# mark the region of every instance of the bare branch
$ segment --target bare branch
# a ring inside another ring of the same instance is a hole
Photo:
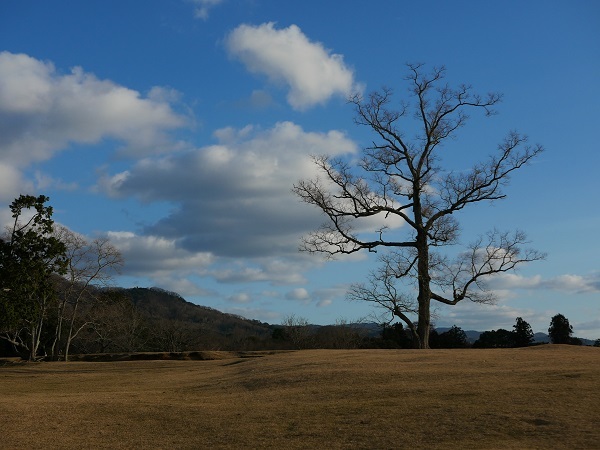
[[[452,290],[452,298],[448,299],[438,294],[432,294],[432,299],[448,305],[454,305],[465,299],[481,303],[491,303],[495,300],[493,294],[487,288],[484,281],[497,274],[512,271],[518,266],[526,263],[545,259],[546,255],[535,250],[521,248],[528,243],[525,233],[521,231],[509,232],[501,232],[493,230],[478,239],[469,246],[469,250],[461,255],[453,264],[446,267],[447,277],[447,284]]]

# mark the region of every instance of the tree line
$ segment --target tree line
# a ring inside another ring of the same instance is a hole
[[[295,348],[301,349],[308,348],[415,348],[412,332],[404,327],[402,322],[396,322],[392,324],[381,324],[379,333],[375,336],[371,336],[358,324],[349,324],[345,321],[336,323],[335,331],[328,330],[329,336],[319,327],[311,326],[306,319],[294,316],[290,316],[283,321],[282,326],[273,332],[276,339],[287,340]],[[477,340],[471,343],[463,329],[455,325],[443,332],[439,332],[434,328],[430,329],[429,340],[430,348],[446,349],[459,348],[516,348],[537,345],[534,339],[534,333],[529,323],[522,318],[518,316],[512,330],[500,329],[482,332]],[[558,314],[551,318],[548,334],[551,343],[556,344],[582,345],[581,339],[572,336],[573,329],[565,315]],[[600,348],[600,338],[593,344]],[[331,339],[331,335],[337,336],[337,340]]]
[[[410,327],[405,329],[402,321],[382,325],[378,334],[369,333],[365,326],[340,319],[331,326],[311,326],[306,319],[289,315],[281,325],[271,325],[246,319],[189,303],[178,295],[156,288],[114,288],[111,282],[124,263],[120,252],[104,238],[90,240],[54,223],[48,197],[22,195],[10,204],[13,222],[0,237],[0,355],[14,354],[31,361],[39,359],[67,360],[72,353],[137,352],[175,352],[199,350],[246,350],[324,348],[414,348],[423,343]],[[533,344],[533,333],[529,324],[518,317],[512,331],[502,329],[484,332],[472,346],[483,348],[520,347]],[[431,348],[464,348],[470,346],[464,331],[456,326],[440,334],[435,328],[429,329],[428,344]],[[582,344],[577,338],[572,337],[572,327],[562,314],[553,317],[548,331],[552,343]]]

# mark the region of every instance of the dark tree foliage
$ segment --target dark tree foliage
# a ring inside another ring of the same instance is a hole
[[[562,314],[558,314],[553,316],[548,331],[550,339],[553,344],[571,344],[571,336],[573,332],[573,327],[569,324],[569,320]]]
[[[56,294],[52,278],[53,274],[65,274],[67,262],[65,245],[53,235],[54,223],[51,217],[53,212],[52,207],[45,204],[50,199],[45,196],[22,195],[10,204],[13,222],[6,236],[0,240],[0,337],[9,342],[26,358],[30,360],[36,359],[45,330],[44,328],[50,309],[56,301]]]
[[[524,347],[528,346],[532,344],[534,340],[534,334],[531,327],[529,323],[524,320],[520,317],[518,317],[514,326],[513,325],[514,331],[514,347]]]
[[[473,348],[510,348],[515,347],[515,333],[504,329],[497,329],[499,330],[486,331],[481,334],[478,340],[473,343]]]
[[[430,344],[431,348],[467,348],[469,345],[466,334],[460,327],[453,325],[450,329],[440,334],[432,332],[430,335]]]
[[[389,348],[409,348],[413,347],[413,343],[410,334],[403,326],[401,322],[397,322],[392,324],[383,323],[381,333],[382,346]]]

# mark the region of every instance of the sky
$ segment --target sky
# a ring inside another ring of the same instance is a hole
[[[438,327],[457,325],[466,330],[510,329],[518,316],[528,321],[536,332],[546,332],[553,314],[565,314],[578,337],[600,339],[600,228],[599,193],[600,3],[580,0],[432,1],[425,6],[417,1],[145,0],[0,0],[0,223],[8,222],[10,202],[23,193],[49,196],[56,221],[90,238],[107,236],[122,253],[126,262],[115,284],[126,287],[158,287],[178,293],[189,301],[276,325],[292,314],[318,324],[370,319],[375,312],[369,304],[345,300],[349,284],[364,281],[377,263],[372,255],[355,255],[330,261],[298,251],[301,237],[324,222],[318,210],[300,201],[291,191],[294,183],[317,176],[310,155],[336,156],[353,161],[375,136],[367,128],[356,126],[348,95],[391,87],[396,101],[408,98],[406,63],[425,63],[427,68],[444,65],[449,85],[470,84],[477,93],[500,92],[504,98],[492,119],[474,115],[447,148],[446,164],[455,168],[468,167],[492,154],[507,133],[515,129],[546,148],[544,154],[512,177],[506,200],[460,212],[463,245],[491,228],[525,230],[533,248],[548,254],[546,260],[530,264],[493,282],[499,301],[493,306],[467,302],[436,309],[434,321]]]

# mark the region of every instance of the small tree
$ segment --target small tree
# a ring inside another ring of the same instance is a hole
[[[514,331],[514,347],[524,347],[528,346],[532,344],[534,339],[534,334],[531,327],[529,323],[524,320],[520,317],[518,317],[514,326],[513,325]]]
[[[556,314],[551,320],[550,326],[548,330],[551,342],[554,344],[571,344],[571,336],[573,332],[572,326],[570,325],[568,320],[565,316],[561,314]]]
[[[453,171],[440,167],[441,156],[452,157],[442,153],[443,144],[452,140],[467,121],[469,111],[493,114],[493,108],[502,98],[497,92],[483,96],[473,92],[470,86],[463,85],[453,88],[443,82],[445,70],[442,66],[425,75],[422,65],[409,65],[408,81],[414,102],[401,102],[397,109],[390,106],[392,91],[388,89],[373,93],[365,99],[358,95],[351,99],[356,111],[356,123],[371,128],[376,138],[354,165],[347,160],[318,156],[313,159],[322,176],[312,180],[303,180],[294,185],[294,191],[302,200],[319,208],[327,219],[324,225],[304,238],[300,250],[322,253],[330,257],[364,251],[391,250],[382,256],[382,270],[373,273],[367,285],[356,284],[349,294],[350,299],[373,302],[389,311],[394,319],[400,319],[410,328],[416,347],[429,348],[431,301],[453,306],[465,299],[487,304],[494,300],[492,293],[486,290],[483,281],[494,274],[510,271],[520,264],[544,258],[540,252],[521,249],[527,240],[523,232],[502,232],[494,230],[477,239],[453,260],[435,250],[458,242],[459,226],[455,216],[462,210],[473,205],[500,200],[507,197],[503,189],[511,175],[542,152],[542,146],[526,146],[526,137],[514,132],[509,134],[487,161]],[[399,279],[413,286],[413,292],[400,295],[395,284]],[[401,222],[405,225],[398,231],[388,225]],[[373,222],[382,224],[373,230]]]

